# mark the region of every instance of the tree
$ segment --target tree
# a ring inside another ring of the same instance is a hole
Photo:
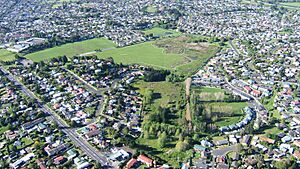
[[[158,140],[158,144],[160,148],[164,148],[166,146],[167,142],[167,136],[166,132],[164,132],[159,136]]]
[[[199,133],[198,135],[197,133],[193,135],[193,140],[195,140],[195,141],[199,139]]]
[[[67,55],[63,55],[61,58],[61,60],[63,63],[67,63],[68,59],[66,56]]]
[[[179,134],[179,141],[183,141],[183,135],[181,134]]]
[[[275,168],[282,169],[286,169],[289,165],[290,161],[288,160],[282,160],[280,161],[273,161],[272,163]]]
[[[177,129],[175,135],[178,136],[182,133],[181,132],[180,129]]]
[[[149,138],[149,133],[146,129],[143,134],[143,136],[145,139],[149,139],[150,137]]]
[[[188,147],[187,143],[186,143],[182,141],[178,141],[175,147],[176,149],[176,150],[181,151],[185,151],[189,148]]]
[[[148,105],[150,105],[153,98],[154,93],[153,90],[147,89],[146,90],[144,94],[144,100],[146,105],[150,104]]]

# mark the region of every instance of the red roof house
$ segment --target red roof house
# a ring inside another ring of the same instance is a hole
[[[248,86],[245,86],[244,89],[245,89],[247,93],[249,93],[253,90]]]
[[[134,158],[131,159],[127,162],[126,167],[128,169],[132,168],[136,163],[138,161]]]
[[[65,158],[62,156],[59,156],[54,159],[54,164],[58,164],[56,165],[61,164],[65,161]]]
[[[252,93],[253,96],[258,97],[261,95],[261,92],[257,90],[253,90]]]
[[[145,164],[149,167],[151,167],[153,162],[153,160],[144,155],[139,155],[137,160]]]

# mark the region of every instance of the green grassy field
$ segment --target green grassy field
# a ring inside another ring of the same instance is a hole
[[[182,36],[178,37],[172,37],[158,40],[151,42],[147,42],[143,43],[116,49],[112,50],[104,51],[96,54],[101,58],[113,57],[117,63],[121,63],[130,64],[134,63],[139,64],[177,71],[181,74],[188,75],[192,74],[196,71],[207,62],[208,59],[215,55],[219,48],[218,46],[207,43],[193,43],[194,38],[189,36]]]
[[[244,115],[242,111],[243,108],[247,106],[247,103],[245,102],[236,102],[232,103],[209,103],[210,106],[212,106],[212,112],[219,112],[221,111],[223,113],[232,113],[232,116],[222,116],[219,120],[215,122],[216,125],[220,127],[222,126],[226,126],[237,123],[237,122],[241,121]]]
[[[94,51],[94,50],[101,49],[114,48],[117,46],[113,42],[104,38],[95,38],[97,39],[93,39],[79,42],[71,43],[40,51],[25,55],[25,57],[34,61],[38,61],[47,60],[56,57],[64,55],[70,57],[81,54]]]
[[[15,54],[11,52],[4,49],[0,49],[0,61],[11,61],[15,59]]]
[[[177,36],[181,35],[181,32],[178,32],[174,30],[160,28],[158,27],[154,27],[156,28],[148,29],[141,32],[145,33],[145,35],[148,35],[152,33],[155,36],[161,37],[162,36]]]
[[[146,65],[156,67],[167,69],[171,69],[178,65],[182,64],[184,61],[183,55],[177,54],[165,53],[163,48],[159,48],[153,45],[154,42],[146,42],[140,44],[119,48],[112,50],[104,51],[96,54],[101,58],[104,58],[113,57],[116,62],[121,63],[130,64],[134,63]]]
[[[219,88],[209,87],[200,87],[202,88],[198,89],[200,92],[213,93],[225,92],[224,91],[224,90]]]

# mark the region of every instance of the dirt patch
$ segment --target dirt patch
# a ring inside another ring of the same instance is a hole
[[[209,47],[209,43],[202,42],[204,43],[187,43],[185,46],[186,48],[199,51],[207,50]]]
[[[187,78],[185,82],[186,86],[186,98],[188,101],[186,107],[186,113],[185,117],[188,122],[191,122],[192,121],[192,117],[190,109],[189,101],[190,95],[190,89],[192,81],[192,80],[191,78]]]

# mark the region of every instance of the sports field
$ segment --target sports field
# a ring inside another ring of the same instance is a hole
[[[0,61],[11,61],[15,59],[15,54],[11,52],[4,49],[0,49]]]
[[[94,51],[94,50],[111,48],[115,48],[117,46],[113,42],[107,39],[103,38],[94,38],[96,39],[87,40],[79,42],[71,43],[51,48],[25,55],[25,57],[34,61],[38,61],[47,60],[56,57],[64,55],[70,57],[81,54]]]

